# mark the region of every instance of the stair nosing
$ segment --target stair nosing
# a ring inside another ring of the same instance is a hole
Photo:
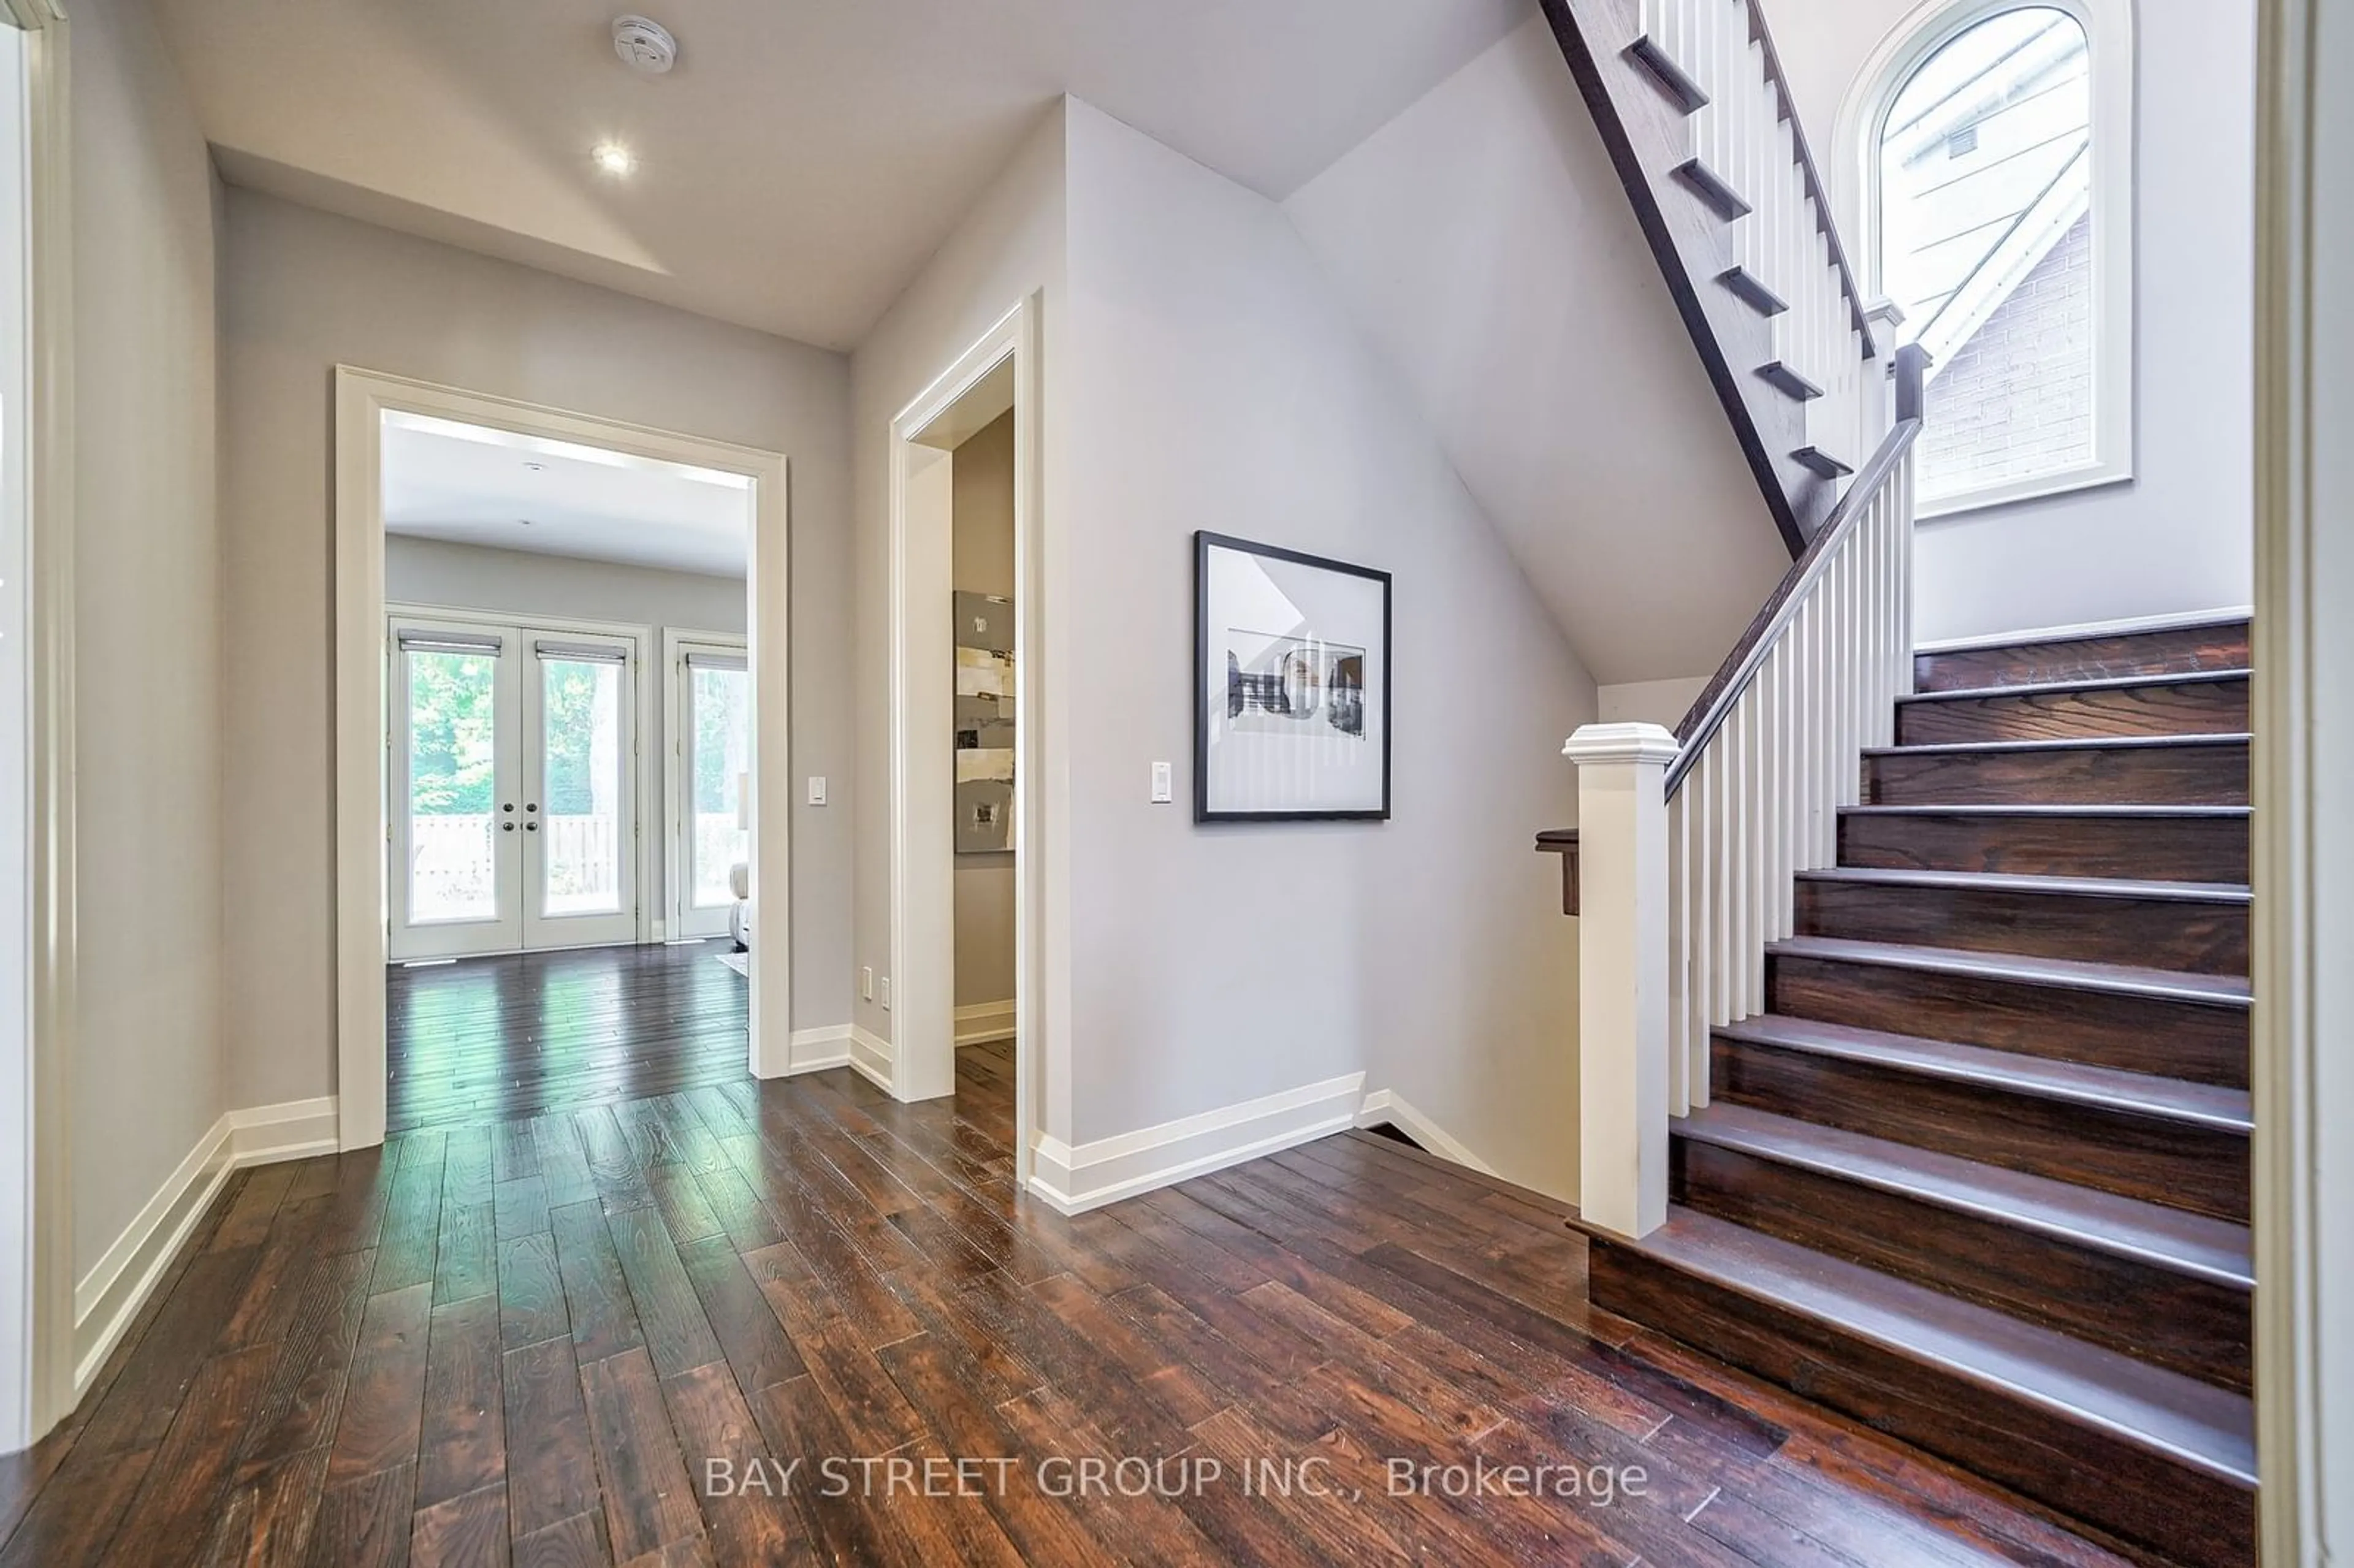
[[[1890,803],[1867,802],[1839,807],[1840,815],[1905,816],[1950,815],[1982,817],[2018,816],[2060,819],[2115,817],[2135,819],[2244,820],[2252,818],[2253,807],[2234,805],[2080,802],[1932,802]]]
[[[1991,1166],[1958,1156],[1729,1103],[1696,1110],[1675,1125],[1677,1135],[1937,1207],[1990,1221],[2074,1245],[2240,1290],[2253,1290],[2249,1227],[2039,1175]],[[1994,1187],[2003,1183],[2049,1192],[2054,1209],[2066,1206],[2062,1194],[2077,1195],[2094,1207],[2115,1208],[2128,1223],[2136,1210],[2161,1213],[2173,1224],[2195,1223],[2232,1236],[2230,1245],[2219,1234],[2210,1250],[2233,1257],[2232,1267],[2101,1228],[2101,1217],[2080,1212],[2081,1225],[2058,1224],[2007,1205]],[[1934,1168],[1910,1181],[1856,1168],[1863,1160],[1876,1160],[1895,1167],[1925,1162]],[[1823,1153],[1789,1147],[1776,1137],[1783,1127],[1804,1129],[1834,1147]],[[1981,1171],[1988,1175],[1976,1193],[1960,1190]],[[1739,1123],[1761,1120],[1770,1125],[1744,1132]],[[1839,1144],[1869,1146],[1841,1151]],[[1855,1157],[1856,1164],[1840,1159],[1842,1151]]]
[[[1866,758],[1968,753],[2022,753],[2079,749],[2128,750],[2204,746],[2252,746],[2253,737],[2251,732],[2208,732],[2179,735],[2142,736],[2089,736],[2078,737],[2044,737],[1925,743],[1862,747]]]
[[[2244,668],[2185,672],[1994,685],[1900,694],[1895,700],[1898,705],[1995,699],[2073,692],[2129,689],[2137,687],[2190,684],[2211,684],[2252,679],[2253,670]]]
[[[1689,117],[1712,101],[1710,95],[1651,35],[1645,32],[1626,47],[1625,52],[1646,72],[1649,79]]]
[[[1916,644],[1914,652],[1915,658],[2063,645],[2089,641],[2124,641],[2234,626],[2253,627],[2253,610],[2243,609],[2228,613],[2196,613],[2182,619],[2167,618],[2163,625],[2105,630],[2097,627],[2052,628],[2044,632],[1999,633],[1989,637],[1970,637]]]
[[[1886,1071],[1958,1083],[2019,1096],[2147,1118],[2241,1137],[2253,1135],[2250,1092],[2081,1063],[2060,1063],[2049,1058],[1771,1012],[1763,1012],[1712,1029],[1711,1034],[1734,1044],[1799,1052],[1863,1064]],[[2205,1107],[2152,1096],[2155,1086],[2170,1085],[2213,1103]],[[2093,1082],[2073,1081],[2052,1070],[2062,1065],[2077,1075],[2095,1075]],[[2228,1101],[2236,1108],[2226,1112],[2219,1103]]]
[[[2245,977],[2211,976],[2192,971],[2142,969],[2089,960],[2058,959],[1799,934],[1767,943],[1766,952],[1830,962],[1848,962],[2062,989],[2083,991],[2246,1011],[2252,1004],[2251,990]],[[2236,991],[2204,985],[2207,980],[2237,984]],[[2140,977],[2162,974],[2177,978],[2158,982]]]
[[[2238,1486],[2256,1485],[2253,1431],[2242,1429],[2242,1413],[2253,1419],[2253,1401],[2198,1380],[2004,1313],[1678,1205],[1670,1205],[1669,1223],[1641,1241],[1610,1241],[1724,1289],[1810,1319],[1910,1361],[1931,1363],[1949,1375],[1996,1390],[2065,1420],[2099,1428],[2124,1441]],[[2045,1366],[2068,1387],[2056,1391],[1987,1364],[1981,1352],[1988,1349],[2027,1361],[2017,1346],[2028,1340],[2046,1349],[2067,1345],[2074,1367],[2108,1366],[2146,1385],[2171,1385],[2179,1397],[2170,1403],[2126,1393],[2072,1368]],[[1889,1304],[1936,1306],[1937,1313],[1907,1314],[1908,1325],[1919,1331],[1909,1339],[1888,1332],[1825,1298],[1863,1298],[1865,1293],[1840,1277],[1869,1279],[1882,1299],[1873,1318],[1892,1315]],[[1739,1231],[1751,1239],[1744,1270],[1726,1269],[1715,1257],[1691,1254],[1716,1252],[1711,1231]],[[2169,1423],[2198,1429],[2217,1443],[2211,1451],[2158,1431]],[[1958,1318],[1980,1328],[1978,1339],[1937,1323],[1935,1317]],[[2207,1407],[2201,1415],[2184,1414],[2184,1407]],[[2234,1417],[2228,1425],[2219,1418],[2227,1408]]]
[[[1957,888],[2048,895],[2120,898],[2245,906],[2253,903],[2251,887],[2243,884],[2036,875],[2014,873],[1946,871],[1901,868],[1837,866],[1797,871],[1793,876],[1797,882],[1826,882],[1859,885]]]

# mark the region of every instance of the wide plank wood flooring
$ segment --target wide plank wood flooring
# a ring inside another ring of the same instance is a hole
[[[393,1132],[519,1117],[649,1097],[707,1085],[748,1080],[748,980],[718,960],[730,945],[716,939],[687,946],[638,945],[480,957],[387,971],[387,1128]]]
[[[515,1119],[405,1132],[376,1150],[260,1168],[232,1179],[66,1427],[0,1467],[0,1568],[199,1564],[1303,1563],[2095,1564],[2119,1560],[1951,1469],[1585,1307],[1582,1244],[1550,1206],[1369,1134],[1344,1134],[1072,1220],[1015,1196],[1011,1179],[1011,1055],[992,1045],[962,1051],[955,1098],[903,1107],[846,1070],[762,1083],[745,1080]],[[1580,1496],[1451,1493],[1480,1465],[1578,1466]],[[1070,1491],[1082,1460],[1153,1459],[1159,1492]],[[749,1469],[799,1462],[787,1495],[720,1495],[708,1459]],[[1393,1496],[1389,1462],[1468,1467]]]

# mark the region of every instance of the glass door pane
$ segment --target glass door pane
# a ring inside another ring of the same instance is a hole
[[[726,907],[735,902],[729,876],[732,865],[749,858],[749,832],[740,824],[741,789],[750,759],[749,676],[745,670],[694,665],[689,670],[688,797],[691,810],[689,897],[692,908]]]
[[[501,917],[497,816],[498,658],[494,653],[404,649],[407,702],[407,762],[408,917],[410,924],[458,921],[495,921]]]
[[[630,851],[625,791],[624,702],[626,664],[622,662],[541,655],[541,777],[537,800],[526,805],[526,830],[541,834],[540,915],[546,916],[619,914],[624,911],[624,855]]]

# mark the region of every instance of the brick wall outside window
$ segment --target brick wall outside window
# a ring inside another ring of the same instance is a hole
[[[1948,364],[1936,371],[1928,393],[1927,425],[1923,434],[1919,485],[1924,497],[1949,494],[2033,476],[2089,461],[2094,458],[2092,249],[2089,215],[2080,218]]]

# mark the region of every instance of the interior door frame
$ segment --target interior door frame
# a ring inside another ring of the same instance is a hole
[[[1068,1150],[1044,1129],[1070,1128],[1068,825],[1054,803],[1069,773],[1066,715],[1054,705],[1063,694],[1047,675],[1066,666],[1047,597],[1049,539],[1044,481],[1043,295],[1034,292],[1018,300],[898,412],[888,428],[889,614],[889,978],[896,978],[896,1010],[889,1010],[888,1089],[902,1101],[948,1095],[955,1090],[953,872],[952,519],[943,501],[947,447],[967,435],[945,428],[970,421],[985,383],[1006,376],[1014,419],[1016,765],[1013,806],[1016,854],[1014,1133],[1017,1185],[1067,1213],[1072,1200],[1038,1179],[1040,1149],[1059,1161]]]
[[[75,535],[74,341],[69,26],[58,0],[4,0],[0,24],[22,29],[24,403],[24,542],[28,557],[4,574],[21,591],[26,653],[24,816],[7,830],[27,834],[23,1008],[7,1023],[17,1038],[5,1067],[13,1079],[1,1146],[12,1150],[0,1192],[0,1454],[27,1446],[71,1410],[80,1393],[74,1351],[74,1265],[71,1128],[79,963],[76,899]]]
[[[692,863],[691,832],[687,810],[690,772],[684,746],[688,718],[684,661],[690,652],[703,651],[745,655],[749,671],[748,639],[743,633],[702,631],[667,627],[663,629],[660,667],[663,821],[662,832],[664,847],[663,929],[670,941],[706,939],[726,932],[724,916],[715,932],[689,932]]]
[[[753,683],[752,896],[758,932],[749,965],[748,1069],[758,1077],[780,1076],[789,1063],[791,1020],[791,789],[788,460],[779,453],[339,364],[334,376],[334,791],[336,1100],[339,1146],[346,1150],[378,1144],[385,1137],[387,913],[384,740],[388,717],[384,635],[387,613],[381,461],[383,416],[397,411],[450,419],[739,475],[751,480],[753,520],[748,554],[750,667]]]

